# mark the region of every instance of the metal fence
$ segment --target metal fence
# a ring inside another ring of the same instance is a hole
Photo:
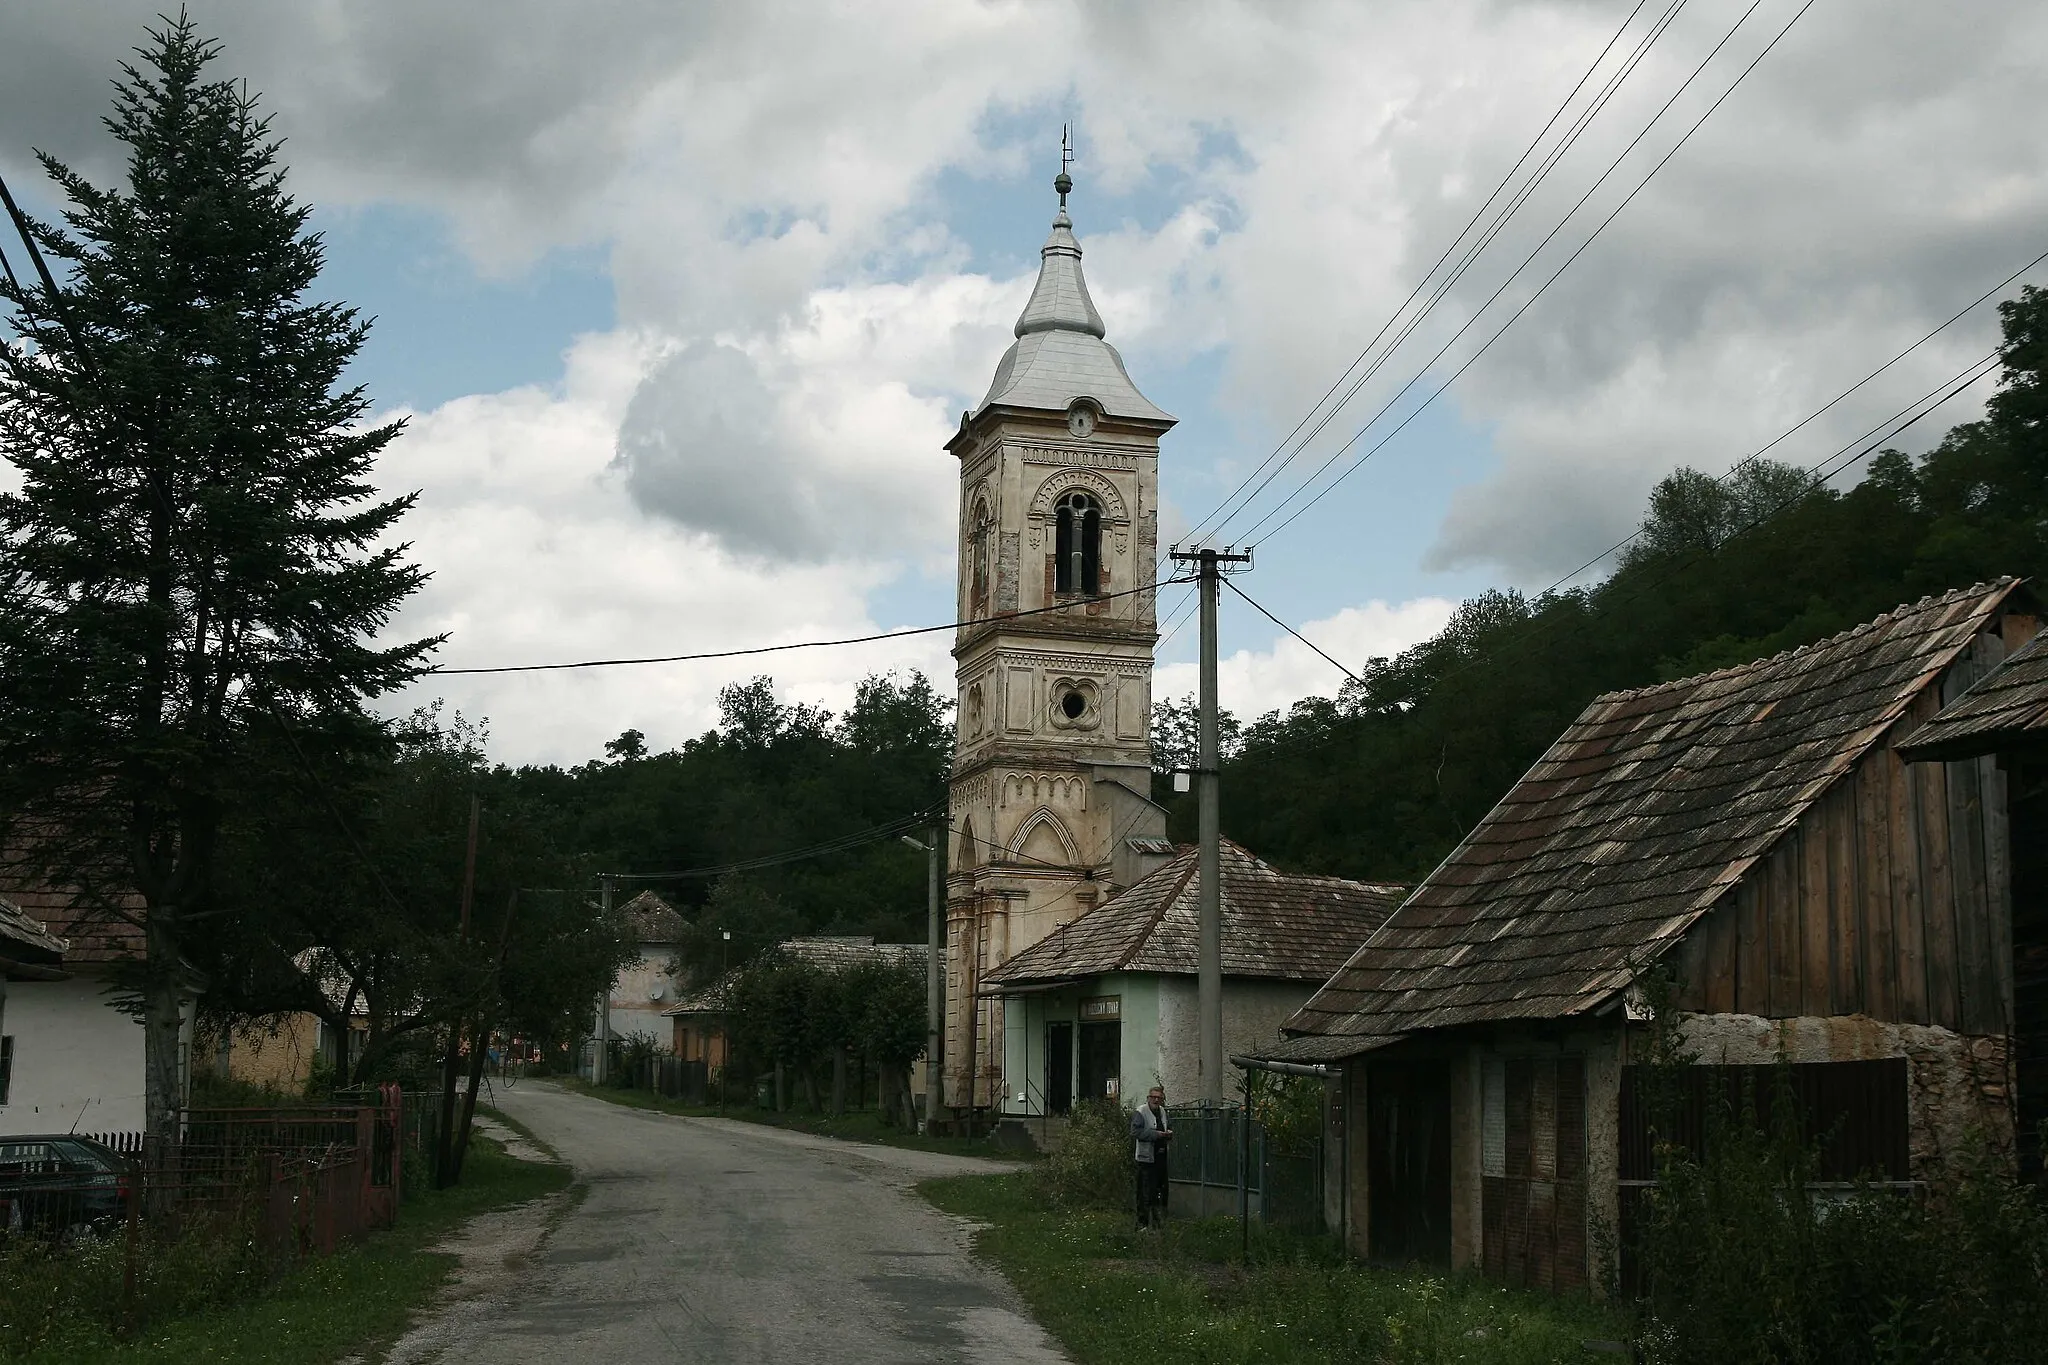
[[[1323,1158],[1320,1137],[1310,1152],[1279,1151],[1257,1119],[1247,1120],[1239,1106],[1169,1108],[1168,1125],[1175,1135],[1170,1147],[1170,1197],[1179,1216],[1238,1216],[1241,1206],[1260,1222],[1304,1230],[1319,1230],[1323,1225]]]
[[[430,1110],[426,1104],[409,1104],[397,1086],[378,1089],[376,1103],[295,1107],[191,1109],[180,1113],[178,1142],[161,1145],[143,1132],[82,1134],[126,1159],[124,1170],[92,1171],[57,1148],[47,1157],[14,1162],[0,1176],[0,1235],[46,1236],[69,1241],[85,1234],[110,1235],[126,1227],[131,1245],[139,1222],[172,1235],[200,1220],[234,1222],[275,1255],[323,1254],[368,1229],[393,1223],[406,1182],[406,1158],[424,1130],[407,1116]]]

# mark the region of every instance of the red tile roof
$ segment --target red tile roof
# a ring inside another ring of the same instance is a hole
[[[2017,584],[2009,578],[1903,607],[1843,635],[1745,666],[1596,699],[1373,937],[1287,1022],[1287,1031],[1344,1040],[1290,1045],[1289,1057],[1327,1059],[1380,1045],[1405,1032],[1481,1021],[1565,1017],[1595,1009],[1628,984],[1634,967],[1663,953],[1855,763],[1993,620]]]
[[[1322,981],[1382,923],[1407,892],[1404,886],[1281,873],[1233,842],[1224,839],[1220,851],[1224,974],[1232,976]],[[1199,925],[1198,850],[1190,846],[1121,894],[1087,912],[985,975],[984,981],[992,986],[1116,972],[1196,974]]]
[[[48,932],[67,941],[66,967],[100,964],[144,956],[146,948],[143,929],[122,914],[96,907],[75,907],[71,893],[38,888],[26,889],[0,887],[0,895],[23,911],[30,918],[41,922]],[[123,912],[139,919],[143,910],[138,898],[124,898]]]

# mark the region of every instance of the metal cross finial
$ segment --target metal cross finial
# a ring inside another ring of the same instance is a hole
[[[1075,158],[1071,146],[1071,123],[1063,124],[1061,156],[1061,170],[1054,181],[1060,200],[1060,206],[1063,210],[1067,205],[1067,196],[1071,192],[1073,181],[1067,170]]]

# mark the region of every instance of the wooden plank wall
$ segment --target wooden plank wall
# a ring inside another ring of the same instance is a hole
[[[1827,792],[1721,903],[1691,930],[1678,957],[1683,1010],[1778,1017],[1864,1015],[1890,1022],[1940,1025],[1970,1035],[2006,1034],[2012,1027],[2011,863],[2006,814],[2006,778],[1993,757],[1950,763],[1903,763],[1891,746],[1931,718],[1943,703],[2004,655],[2003,641],[1988,633],[1953,667],[1941,689],[1928,688],[1885,739]]]

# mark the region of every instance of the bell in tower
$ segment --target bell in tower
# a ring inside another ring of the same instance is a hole
[[[949,799],[953,843],[948,893],[945,1103],[954,1108],[999,1106],[1004,1097],[1001,1003],[979,994],[985,974],[1155,867],[1165,854],[1165,811],[1151,801],[1149,727],[1154,643],[1159,438],[1176,422],[1135,388],[1089,295],[1066,201],[1073,184],[1063,168],[1055,183],[1060,199],[1034,288],[986,395],[947,446],[960,466],[959,628],[955,645],[958,733]]]

